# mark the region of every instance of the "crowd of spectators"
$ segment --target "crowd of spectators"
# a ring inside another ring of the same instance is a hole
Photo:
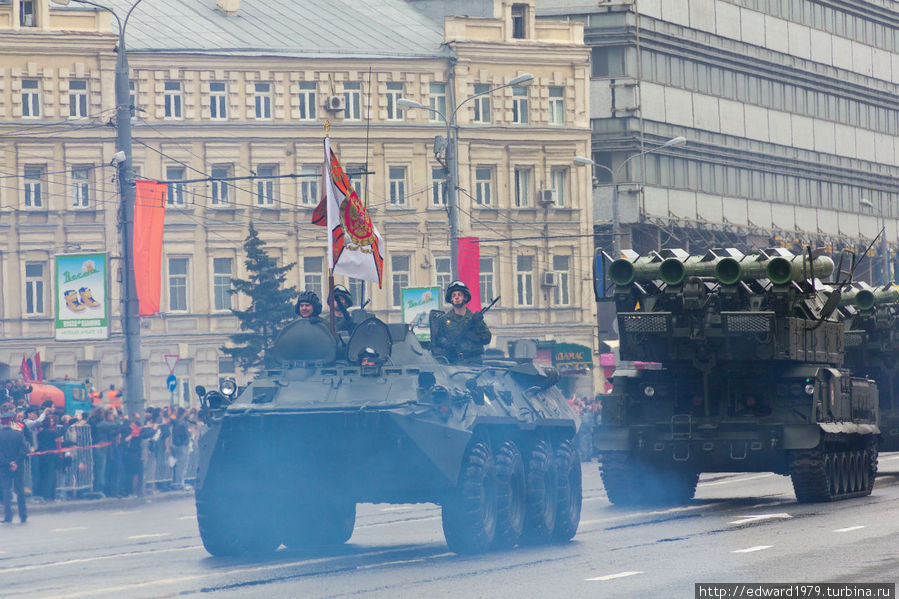
[[[195,452],[203,424],[197,417],[197,410],[178,407],[147,407],[143,414],[126,415],[120,407],[96,406],[87,413],[61,414],[50,405],[36,406],[28,404],[27,385],[7,380],[0,393],[0,411],[15,413],[15,427],[23,431],[29,448],[26,470],[26,484],[33,498],[45,501],[76,495],[122,497],[150,492],[183,488],[195,471]],[[85,483],[77,488],[70,484],[80,472]],[[65,493],[57,486],[64,483]]]
[[[581,425],[575,440],[576,447],[580,456],[583,461],[589,461],[592,457],[594,452],[593,443],[593,430],[599,417],[602,407],[601,396],[590,398],[576,395],[572,395],[568,402],[581,418]]]

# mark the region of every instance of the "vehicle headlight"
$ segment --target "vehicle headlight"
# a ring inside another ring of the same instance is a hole
[[[654,387],[650,385],[646,385],[643,389],[644,395],[649,398],[653,397],[655,395],[655,391]]]
[[[805,385],[804,390],[807,395],[813,395],[815,390],[815,386],[812,384],[809,384]]]
[[[237,391],[237,386],[236,382],[232,379],[227,379],[221,382],[220,387],[221,391],[225,396],[230,397],[234,395]]]

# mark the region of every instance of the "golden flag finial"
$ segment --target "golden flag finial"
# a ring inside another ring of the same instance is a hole
[[[329,135],[330,125],[330,120],[328,119],[326,119],[324,123],[325,132],[326,136]]]

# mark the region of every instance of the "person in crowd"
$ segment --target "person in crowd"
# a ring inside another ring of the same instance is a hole
[[[122,408],[122,396],[121,391],[117,390],[114,384],[110,384],[109,389],[106,393],[107,401],[107,406],[118,410]]]
[[[0,493],[4,506],[4,523],[12,523],[12,493],[14,489],[17,497],[19,519],[24,524],[27,520],[27,510],[24,480],[24,461],[28,450],[24,433],[13,428],[12,424],[16,414],[8,410],[0,412]]]
[[[57,422],[56,414],[50,413],[44,421],[37,433],[37,459],[39,474],[37,478],[33,479],[34,493],[48,501],[54,501],[56,497],[57,475],[59,467],[62,431]]]
[[[437,323],[436,330],[432,327],[432,345],[438,354],[444,355],[451,363],[479,361],[484,352],[484,346],[490,342],[492,335],[484,320],[481,312],[472,312],[466,307],[471,298],[471,294],[464,282],[456,280],[446,288],[445,300],[453,306],[444,313],[443,317],[431,320]]]
[[[173,475],[173,488],[181,490],[184,486],[184,480],[187,464],[188,466],[188,454],[190,446],[190,433],[186,410],[182,407],[177,407],[176,416],[172,421],[171,448],[171,454],[175,461]]]
[[[302,318],[307,319],[315,319],[320,320],[320,316],[322,309],[321,301],[316,293],[307,290],[299,292],[295,308],[296,313]]]

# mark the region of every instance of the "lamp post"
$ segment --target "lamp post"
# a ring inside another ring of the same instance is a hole
[[[681,147],[685,146],[687,142],[686,138],[682,136],[678,136],[667,141],[665,143],[631,156],[624,160],[614,171],[610,168],[596,162],[589,158],[581,156],[575,156],[573,160],[575,164],[582,165],[590,165],[597,168],[600,168],[610,173],[612,180],[613,193],[612,202],[612,226],[613,256],[616,260],[621,254],[621,247],[620,240],[621,232],[619,210],[618,175],[627,163],[636,158],[664,149],[674,147]]]
[[[67,5],[72,1],[109,12],[114,18],[118,27],[118,36],[115,81],[116,120],[117,136],[116,144],[119,187],[123,220],[122,227],[123,259],[123,331],[125,338],[125,359],[123,368],[125,380],[125,405],[128,414],[142,412],[144,404],[140,339],[140,324],[133,263],[134,212],[136,193],[133,176],[130,92],[130,73],[125,42],[125,32],[130,16],[142,0],[135,0],[122,20],[111,7],[87,0],[53,0],[56,4]],[[124,159],[119,158],[123,153]]]
[[[451,273],[454,280],[459,278],[458,263],[458,239],[460,235],[457,188],[458,184],[458,127],[456,118],[458,110],[467,102],[481,96],[488,95],[497,90],[530,82],[534,79],[534,75],[526,73],[511,79],[508,83],[491,88],[483,92],[470,96],[457,104],[453,109],[448,120],[442,112],[438,110],[406,98],[397,99],[397,106],[409,109],[424,109],[439,115],[446,124],[446,136],[447,143],[446,154],[447,176],[447,207],[450,233]]]
[[[885,219],[882,206],[876,210],[880,218],[881,228],[880,238],[881,236],[881,280],[883,285],[890,283],[890,275],[888,246],[886,238]],[[874,213],[875,207],[872,202],[863,198],[858,202],[862,206],[871,209]]]

